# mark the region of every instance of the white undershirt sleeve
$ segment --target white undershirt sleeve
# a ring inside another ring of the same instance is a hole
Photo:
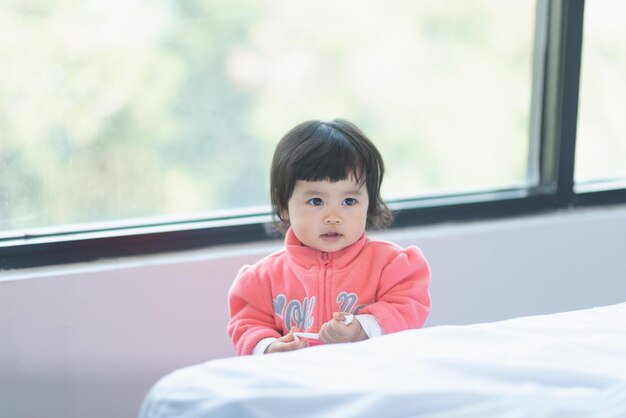
[[[364,331],[370,339],[376,337],[383,335],[383,330],[381,326],[377,320],[374,315],[368,314],[361,314],[354,316],[360,323]]]
[[[374,315],[368,314],[362,314],[354,316],[360,323],[363,329],[369,339],[383,335],[383,330]],[[264,354],[268,346],[278,339],[273,337],[269,337],[259,341],[254,348],[252,354],[255,355],[260,355]]]
[[[252,355],[261,355],[265,353],[265,351],[270,344],[277,340],[278,339],[273,337],[269,337],[259,341],[256,345],[253,350]]]

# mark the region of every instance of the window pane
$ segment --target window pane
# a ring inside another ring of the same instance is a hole
[[[593,0],[585,3],[585,12],[580,90],[577,144],[575,167],[575,179],[576,183],[626,179],[626,119],[624,115],[626,92],[626,27],[622,24],[626,19],[626,3],[607,0]]]
[[[332,1],[250,0],[169,2],[141,1],[51,0],[47,2],[4,1],[0,11],[0,231],[168,216],[180,217],[245,208],[269,208],[268,173],[273,146],[288,129],[306,119],[344,117],[362,127],[380,148],[389,170],[382,189],[386,199],[393,199],[526,185],[535,1],[435,0],[382,2],[356,0]]]

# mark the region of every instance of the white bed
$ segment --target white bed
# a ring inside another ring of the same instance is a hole
[[[459,326],[438,326],[388,335],[359,343],[319,346],[290,353],[220,359],[176,371],[162,378],[147,394],[140,413],[141,418],[262,417],[414,417],[626,417],[626,303],[616,305],[549,315],[525,317],[493,323]]]

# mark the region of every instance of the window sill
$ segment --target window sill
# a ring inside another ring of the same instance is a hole
[[[190,250],[220,245],[277,239],[277,235],[272,233],[269,213],[258,213],[245,216],[204,220],[181,221],[168,223],[57,233],[30,233],[17,236],[0,238],[0,270],[47,266],[116,258]],[[514,189],[481,193],[433,197],[392,202],[389,207],[396,213],[396,220],[392,228],[435,224],[443,222],[512,217],[554,210],[564,206],[558,204],[551,190]],[[598,191],[575,195],[573,205],[587,206],[597,204],[621,203],[626,202],[626,189],[608,191]]]

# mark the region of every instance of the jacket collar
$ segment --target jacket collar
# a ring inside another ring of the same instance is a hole
[[[306,246],[300,242],[290,227],[285,237],[285,248],[290,258],[305,268],[309,269],[315,266],[320,266],[327,265],[328,267],[341,268],[349,264],[360,252],[367,241],[367,236],[365,232],[360,239],[353,244],[337,252],[323,252]]]

